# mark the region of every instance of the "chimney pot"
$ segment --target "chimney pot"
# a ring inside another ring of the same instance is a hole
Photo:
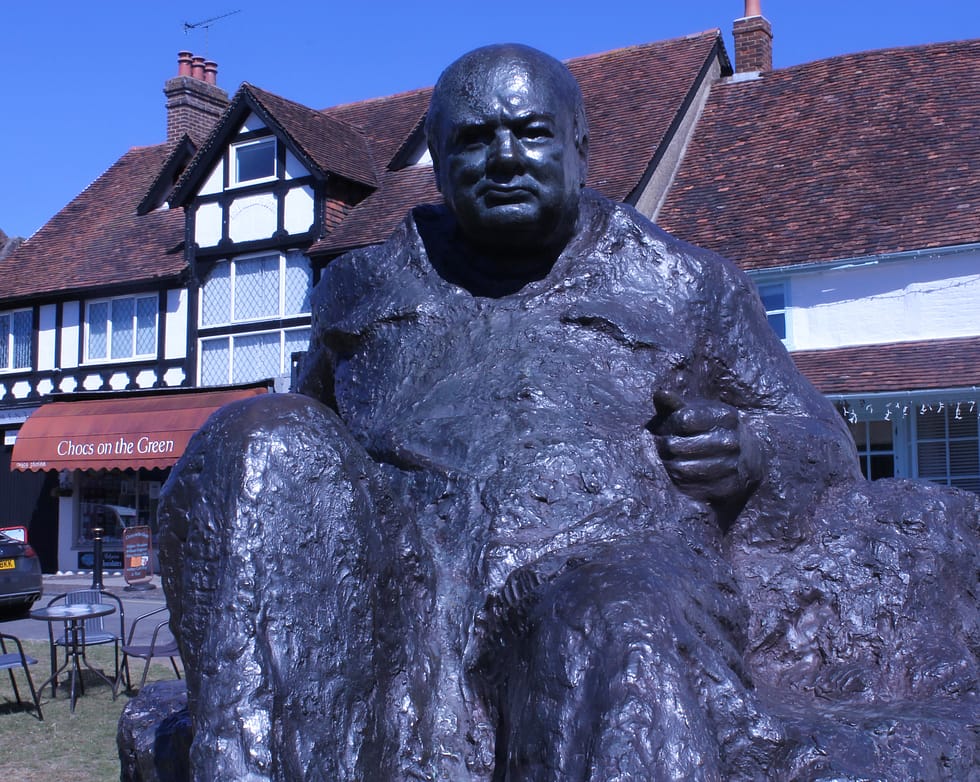
[[[182,51],[178,53],[178,76],[191,76],[192,53],[188,51]]]
[[[169,144],[176,144],[187,134],[196,145],[202,143],[218,121],[229,104],[228,94],[216,85],[217,64],[202,57],[194,56],[189,52],[181,51],[178,55],[178,75],[165,82],[163,91],[166,97],[167,119],[167,139]]]
[[[745,9],[744,18],[762,16],[761,7],[761,0],[745,0]]]

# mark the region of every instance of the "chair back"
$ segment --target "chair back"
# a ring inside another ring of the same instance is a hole
[[[59,594],[51,598],[47,605],[54,605],[62,602],[67,605],[113,603],[119,618],[119,629],[106,629],[105,617],[96,617],[85,621],[86,644],[103,643],[114,640],[118,645],[125,641],[125,619],[123,602],[119,597],[107,591],[95,589],[83,589]],[[63,645],[63,639],[59,639],[59,643]]]
[[[89,604],[101,604],[105,602],[102,591],[95,589],[86,589],[66,593],[64,602],[68,605]],[[104,617],[98,617],[84,621],[86,634],[100,633],[104,631]]]

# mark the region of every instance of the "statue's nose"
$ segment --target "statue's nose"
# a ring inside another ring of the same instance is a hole
[[[498,168],[509,169],[520,166],[521,156],[520,146],[512,131],[506,128],[501,128],[495,135],[494,143],[491,149],[489,163]]]

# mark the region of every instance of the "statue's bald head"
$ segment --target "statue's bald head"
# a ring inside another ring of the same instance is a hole
[[[551,109],[556,112],[566,112],[574,127],[576,147],[584,159],[587,154],[588,125],[580,87],[573,75],[561,61],[535,48],[521,44],[508,43],[484,46],[464,54],[448,66],[440,75],[432,94],[425,124],[425,130],[430,148],[438,145],[441,130],[440,123],[446,108],[479,100],[489,85],[499,78],[500,72],[521,69],[550,97]]]
[[[437,183],[463,234],[480,247],[556,255],[572,235],[585,182],[588,144],[586,120],[581,92],[575,79],[561,62],[533,48],[516,44],[502,44],[479,48],[460,57],[443,72],[434,89],[425,125]]]

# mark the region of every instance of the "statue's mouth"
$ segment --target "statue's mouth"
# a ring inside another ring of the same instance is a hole
[[[535,194],[532,190],[524,186],[498,185],[493,185],[483,188],[482,197],[486,204],[490,206],[520,203],[527,201],[533,198]]]

